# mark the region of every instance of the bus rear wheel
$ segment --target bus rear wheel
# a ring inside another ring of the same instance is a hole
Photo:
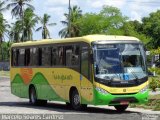
[[[77,110],[81,110],[86,108],[88,106],[86,105],[82,105],[80,102],[80,98],[79,94],[77,90],[75,90],[72,92],[71,99],[71,105],[73,109]]]
[[[29,89],[29,99],[31,104],[36,105],[38,102],[35,88],[34,87],[31,87],[30,91]]]
[[[37,99],[37,95],[36,91],[34,87],[33,86],[30,90],[29,96],[29,100],[32,105],[46,105],[47,104],[47,100],[39,100]]]
[[[123,112],[127,109],[128,105],[116,105],[114,106],[117,111],[119,112]]]

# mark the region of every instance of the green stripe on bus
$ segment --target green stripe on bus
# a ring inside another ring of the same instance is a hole
[[[33,84],[35,87],[37,92],[38,98],[39,99],[53,100],[62,101],[67,101],[63,99],[53,90],[53,89],[50,85],[47,80],[44,76],[43,74],[39,73],[37,73],[33,78],[29,84],[27,85],[24,84],[22,77],[18,74],[17,74],[11,83],[12,90],[12,94],[13,93],[18,96],[24,98],[28,98],[29,90],[29,85]]]

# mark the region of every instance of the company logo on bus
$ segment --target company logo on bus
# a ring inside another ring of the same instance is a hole
[[[126,89],[123,89],[123,92],[126,92]]]

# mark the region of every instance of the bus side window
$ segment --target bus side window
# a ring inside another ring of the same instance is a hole
[[[16,49],[16,66],[19,66],[19,49]]]
[[[25,64],[25,49],[19,49],[18,62],[18,66],[24,66]]]
[[[38,57],[38,48],[34,47],[30,49],[30,66],[37,66],[39,63],[39,59],[37,59]]]
[[[29,66],[30,64],[30,48],[26,48],[28,49],[25,49],[25,66]]]
[[[59,64],[57,65],[64,66],[64,60],[65,62],[64,57],[64,48],[62,47],[58,47],[58,55],[59,63],[58,61]]]
[[[72,66],[72,58],[73,48],[70,44],[70,46],[65,46],[65,61],[66,63],[65,62],[66,66]]]
[[[73,49],[72,60],[72,65],[77,66],[79,66],[79,51],[80,49],[78,48],[80,47],[75,45]]]
[[[12,60],[11,63],[12,61],[11,65],[14,66],[18,65],[16,63],[17,60],[15,59],[17,59],[16,54],[16,49],[12,49],[12,55],[11,56]]]
[[[51,48],[49,47],[43,47],[42,50],[42,66],[50,66],[51,64]]]
[[[57,47],[53,47],[52,49],[52,53],[51,57],[52,55],[52,61],[51,59],[52,66],[56,66],[58,63],[58,51]]]
[[[38,66],[41,66],[42,64],[42,48],[39,48],[38,51]]]
[[[89,70],[89,52],[88,48],[84,47],[84,49],[82,46],[81,57],[81,74],[87,78],[90,79]]]

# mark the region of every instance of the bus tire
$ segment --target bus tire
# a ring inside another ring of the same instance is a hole
[[[123,112],[127,109],[128,105],[116,105],[114,106],[117,111],[119,112]]]
[[[32,105],[38,105],[43,106],[47,104],[47,100],[41,100],[37,99],[37,94],[35,88],[36,87],[31,87],[29,95],[29,100]]]
[[[82,105],[80,102],[80,97],[78,91],[75,89],[76,90],[72,91],[71,98],[71,105],[73,109],[77,110],[81,110],[86,108],[88,106],[86,105]]]
[[[43,106],[45,106],[47,104],[47,100],[38,100],[38,105]]]
[[[37,105],[38,103],[37,95],[36,92],[35,87],[31,87],[29,91],[29,100],[32,105]]]
[[[67,102],[66,101],[66,106],[69,107],[71,106],[71,103]]]

